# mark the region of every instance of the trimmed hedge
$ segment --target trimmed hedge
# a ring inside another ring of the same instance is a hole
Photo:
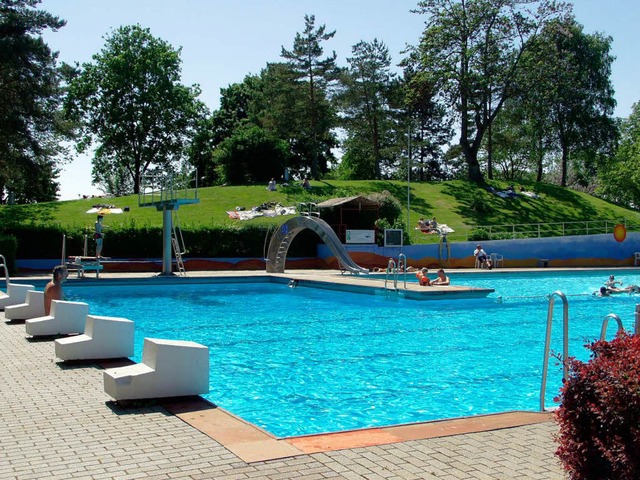
[[[10,274],[16,273],[16,262],[15,264],[18,242],[15,236],[10,235],[6,235],[0,234],[0,253],[4,256],[7,263],[7,268]],[[4,276],[4,271],[0,271],[0,275]]]
[[[224,258],[249,257],[264,258],[273,229],[266,226],[233,226],[226,227],[183,227],[182,232],[187,252],[185,257]],[[35,226],[22,225],[1,229],[0,234],[10,235],[15,241],[14,259],[41,259],[60,258],[62,251],[62,237],[66,235],[66,255],[79,255],[83,253],[84,235],[88,236],[88,255],[95,255],[95,244],[93,238],[93,229],[79,228],[71,231],[62,229],[59,225]],[[105,229],[103,255],[118,258],[162,258],[162,227],[139,226],[132,224],[124,227]],[[288,253],[292,256],[315,256],[319,237],[311,231],[302,231],[294,240]]]

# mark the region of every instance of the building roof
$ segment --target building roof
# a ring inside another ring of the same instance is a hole
[[[379,207],[380,203],[362,196],[354,196],[350,197],[343,197],[330,199],[317,204],[318,209],[331,208],[337,207],[339,206],[356,208]]]

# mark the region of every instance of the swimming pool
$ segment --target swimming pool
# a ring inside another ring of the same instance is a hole
[[[570,354],[587,359],[583,344],[598,337],[603,318],[611,312],[619,314],[626,328],[632,329],[635,305],[640,296],[627,295],[605,298],[591,296],[608,276],[606,271],[539,273],[471,274],[450,275],[455,284],[495,288],[495,292],[485,299],[428,302],[400,299],[393,295],[368,295],[308,288],[289,288],[283,283],[256,283],[125,286],[95,288],[71,285],[66,289],[71,300],[88,301],[92,314],[120,316],[136,322],[136,361],[141,361],[143,337],[189,340],[208,345],[210,353],[210,392],[205,398],[280,437],[423,421],[505,411],[538,409],[547,308],[545,295],[559,289],[569,296],[570,330]],[[560,384],[561,370],[552,360],[546,398],[550,407]],[[552,350],[561,351],[561,307],[556,307]],[[616,274],[625,284],[640,283],[639,272],[630,270]],[[609,339],[616,329],[610,326]]]

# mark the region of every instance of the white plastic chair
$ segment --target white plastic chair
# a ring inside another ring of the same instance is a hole
[[[484,269],[488,268],[487,262],[480,262],[480,261],[477,256],[475,259],[475,268],[478,269]]]
[[[503,259],[504,261],[503,255],[496,253],[491,253],[490,256],[493,268],[503,267]]]

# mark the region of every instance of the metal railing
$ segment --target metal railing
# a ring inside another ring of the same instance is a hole
[[[586,220],[584,221],[558,222],[547,222],[512,224],[486,225],[474,225],[463,228],[447,235],[451,239],[462,241],[467,241],[471,235],[480,230],[487,232],[488,240],[520,238],[532,238],[557,237],[579,235],[612,234],[617,224],[623,224],[627,231],[640,231],[640,225],[624,220]],[[430,243],[436,241],[427,235],[411,230],[410,235],[413,244]]]
[[[4,256],[0,254],[0,258],[1,264],[0,262],[0,267],[4,269],[4,273],[6,284],[6,292],[8,295],[9,291],[9,287],[10,281],[9,273],[6,260]]]
[[[145,175],[141,178],[140,189],[138,196],[138,200],[139,206],[145,206],[182,201],[188,203],[197,203],[198,199],[198,179],[197,170],[189,178],[178,178],[171,175],[161,174]]]
[[[604,317],[602,326],[601,331],[600,340],[606,340],[606,333],[608,325],[610,319],[614,319],[616,322],[618,327],[617,334],[624,330],[622,322],[618,315],[614,314],[615,313],[611,313]]]
[[[562,300],[563,304],[563,377],[565,381],[568,377],[568,367],[567,363],[568,355],[568,302],[566,296],[560,291],[555,291],[550,295],[549,302],[545,342],[543,362],[542,380],[541,384],[540,401],[540,411],[545,411],[545,395],[547,379],[549,359],[552,324],[555,299],[556,295]]]

